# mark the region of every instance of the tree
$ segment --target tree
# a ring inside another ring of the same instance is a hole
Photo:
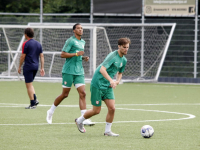
[[[43,0],[43,12],[46,13],[89,13],[90,11],[90,0]],[[40,11],[40,0],[33,0],[29,1],[25,0],[0,0],[0,8],[1,12],[23,13],[39,13]]]
[[[20,13],[35,13],[40,11],[40,2],[37,0],[33,0],[29,1],[25,0],[8,0],[11,2],[7,3],[5,4],[7,5],[3,6],[5,8],[5,12]]]
[[[89,13],[90,11],[90,0],[55,0],[57,1],[53,0],[45,0],[44,3],[45,3],[44,6],[44,13]]]

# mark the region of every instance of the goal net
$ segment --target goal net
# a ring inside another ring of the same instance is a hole
[[[83,24],[83,33],[82,37],[86,42],[84,56],[89,56],[90,58],[89,62],[83,62],[83,66],[85,71],[85,78],[90,81],[97,66],[102,63],[106,56],[111,52],[118,49],[117,43],[119,38],[126,37],[130,38],[131,42],[128,54],[125,56],[128,60],[123,76],[123,81],[131,82],[134,81],[157,81],[160,73],[176,24]],[[22,49],[22,45],[25,40],[24,33],[24,28],[30,27],[34,29],[34,39],[40,42],[42,45],[45,61],[45,71],[46,75],[44,77],[40,77],[38,70],[35,80],[61,80],[62,76],[62,67],[66,59],[60,57],[61,51],[66,40],[73,35],[72,26],[75,24],[53,23],[45,23],[41,24],[37,23],[30,23],[27,25],[0,25],[0,78],[12,78],[23,79],[23,74],[19,75],[17,72]]]

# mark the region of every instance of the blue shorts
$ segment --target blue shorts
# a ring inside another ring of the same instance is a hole
[[[28,83],[33,82],[34,79],[36,75],[38,70],[23,70],[23,74],[25,79],[25,82]]]

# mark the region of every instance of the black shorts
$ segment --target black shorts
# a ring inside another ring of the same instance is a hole
[[[23,74],[25,79],[25,82],[28,83],[33,82],[34,79],[36,75],[38,70],[23,70]]]

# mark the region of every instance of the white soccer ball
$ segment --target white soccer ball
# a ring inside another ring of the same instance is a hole
[[[153,136],[154,132],[153,126],[152,128],[150,125],[144,125],[141,129],[141,135],[145,138],[149,138]]]

